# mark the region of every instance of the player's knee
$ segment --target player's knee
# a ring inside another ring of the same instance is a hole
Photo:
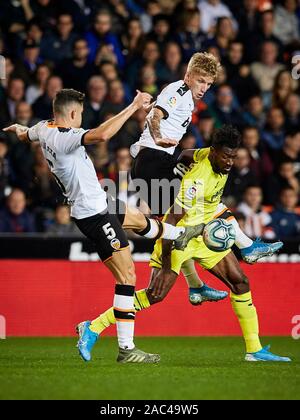
[[[136,282],[136,275],[135,271],[134,264],[130,264],[128,267],[124,268],[124,269],[119,275],[119,279],[120,284],[125,284],[135,286]]]
[[[233,283],[231,287],[231,291],[235,294],[239,295],[247,293],[250,291],[250,287],[248,278],[243,274],[241,274],[241,275],[237,277],[236,282]]]

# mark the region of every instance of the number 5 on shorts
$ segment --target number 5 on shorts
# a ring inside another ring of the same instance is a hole
[[[116,233],[114,229],[112,227],[110,223],[108,223],[102,227],[103,230],[108,239],[108,240],[112,240],[116,238]]]

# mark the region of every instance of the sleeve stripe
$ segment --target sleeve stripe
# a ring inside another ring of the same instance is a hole
[[[164,119],[166,120],[167,118],[168,120],[169,114],[165,109],[158,105],[155,105],[155,109],[156,108],[162,111],[164,115]]]
[[[85,136],[89,131],[89,130],[85,132],[85,134],[84,132],[81,138],[81,145],[84,146],[85,146],[84,141]]]

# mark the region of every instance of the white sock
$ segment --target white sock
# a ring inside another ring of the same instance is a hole
[[[114,308],[114,314],[116,319],[118,342],[120,348],[125,349],[132,349],[135,347],[134,342],[135,308],[134,310],[134,297],[135,287],[128,285],[116,285],[115,291],[114,302],[113,304]]]
[[[175,240],[185,231],[185,227],[176,227],[166,223],[162,223],[161,224],[163,228],[162,233],[160,237],[163,239],[170,240]],[[157,239],[159,236],[159,232],[161,228],[160,224],[161,223],[157,221],[153,219],[148,219],[149,223],[150,223],[148,232],[143,234],[144,237],[150,239]]]
[[[176,240],[181,234],[185,232],[185,228],[183,227],[178,227],[165,223],[163,223],[164,230],[162,235],[161,237],[162,239],[171,240]]]
[[[235,245],[240,249],[248,248],[249,247],[253,244],[253,240],[248,237],[241,229],[236,219],[235,218],[232,220],[230,220],[230,223],[232,223],[235,229],[236,233],[236,238]]]

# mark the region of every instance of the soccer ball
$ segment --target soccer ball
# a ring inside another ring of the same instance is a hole
[[[214,219],[207,224],[204,229],[203,234],[203,240],[206,246],[211,250],[217,252],[221,252],[225,251],[229,249],[234,245],[236,237],[236,233],[233,225],[229,223],[222,219]]]

